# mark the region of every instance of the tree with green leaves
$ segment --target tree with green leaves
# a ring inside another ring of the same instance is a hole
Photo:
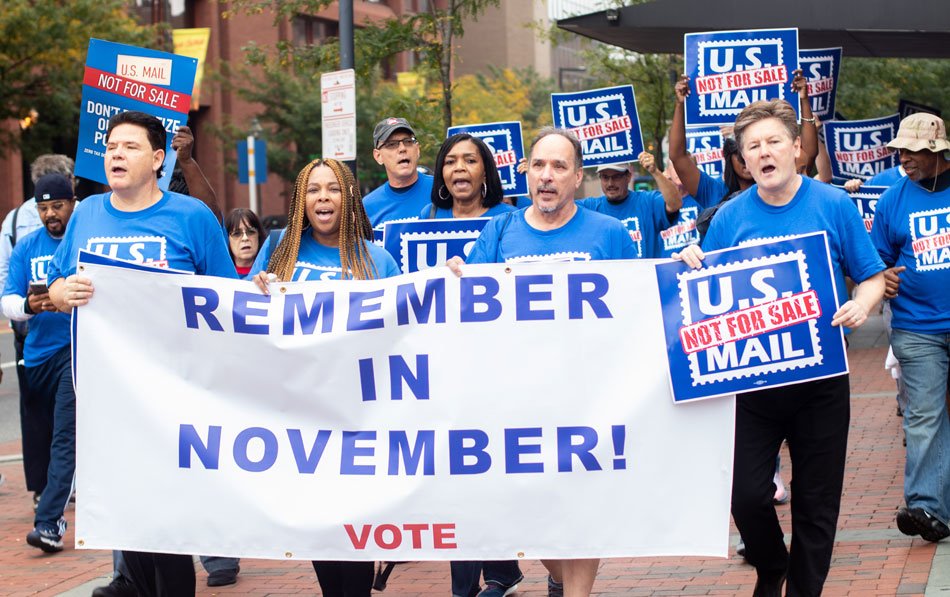
[[[84,68],[89,39],[93,37],[140,46],[151,46],[156,40],[154,29],[137,24],[127,11],[129,0],[4,0],[0,16],[0,120],[12,119],[21,120],[35,112],[36,116],[29,128],[20,135],[0,127],[0,153],[16,147],[21,150],[25,161],[29,162],[39,154],[54,151],[71,154],[75,152]]]

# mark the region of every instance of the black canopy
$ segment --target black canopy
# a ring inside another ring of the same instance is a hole
[[[844,57],[863,57],[950,58],[950,4],[945,0],[792,0],[777,1],[749,0],[656,0],[646,3],[557,21],[560,28],[609,44],[644,53],[682,53],[684,33],[711,31],[798,27],[800,48],[843,47]]]

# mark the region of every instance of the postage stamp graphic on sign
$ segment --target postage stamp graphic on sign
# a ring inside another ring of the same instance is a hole
[[[445,264],[450,256],[461,255],[467,256],[482,231],[478,230],[468,230],[402,233],[400,237],[401,255],[400,269],[404,272],[418,271]]]
[[[86,249],[94,253],[116,259],[163,267],[167,267],[166,245],[166,238],[161,236],[131,236],[129,237],[94,237],[88,239]]]
[[[514,257],[506,259],[506,263],[526,263],[549,262],[561,262],[584,261],[591,261],[591,253],[585,252],[568,251],[570,252],[560,252],[548,254],[539,254]]]
[[[678,288],[684,326],[681,331],[690,366],[690,380],[693,386],[747,377],[765,376],[773,373],[816,365],[823,362],[817,324],[821,311],[809,281],[804,251],[793,251],[688,271],[678,275]],[[739,296],[758,298],[735,299]]]
[[[602,114],[608,117],[627,114],[628,107],[623,94],[615,93],[580,99],[561,101],[559,105],[561,121],[572,130],[580,128],[590,132],[579,132],[578,136],[584,146],[585,155],[596,152],[600,158],[629,156],[633,150],[633,143],[629,116],[604,120],[604,124],[618,123],[614,126],[597,126],[603,123],[591,123],[592,114]],[[601,139],[607,137],[612,141],[606,144]]]
[[[503,190],[507,191],[513,189],[517,186],[516,176],[516,169],[517,165],[516,160],[508,159],[504,159],[500,164],[498,157],[503,156],[514,155],[511,133],[509,129],[493,129],[482,132],[478,136],[482,138],[489,137],[497,140],[491,146],[495,152],[496,164],[502,184]]]
[[[759,88],[777,85],[779,99],[786,99],[784,80],[788,75],[777,72],[773,73],[768,69],[785,65],[783,42],[780,38],[759,38],[755,39],[733,39],[702,41],[698,43],[698,77],[724,75],[721,81],[717,81],[717,89],[708,93],[698,93],[700,116],[715,115],[738,115],[742,108],[752,101],[768,99],[766,90]],[[758,73],[757,77],[744,77],[744,71]]]

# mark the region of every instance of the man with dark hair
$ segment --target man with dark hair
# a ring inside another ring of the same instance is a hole
[[[33,530],[26,536],[28,544],[50,553],[62,550],[66,523],[63,514],[71,494],[75,467],[75,398],[71,374],[69,317],[57,312],[46,290],[47,266],[62,239],[73,210],[75,199],[71,180],[61,174],[48,174],[37,181],[35,188],[36,205],[43,228],[34,231],[18,242],[11,255],[9,272],[1,301],[4,315],[14,321],[31,321],[24,347],[25,380],[30,399],[26,407],[30,420],[41,421],[50,443],[46,482],[36,512]]]
[[[374,145],[373,156],[376,162],[384,167],[388,181],[363,197],[363,203],[370,221],[377,233],[381,233],[383,225],[388,221],[417,219],[423,208],[430,204],[433,181],[433,176],[421,174],[417,171],[420,154],[420,149],[414,130],[406,119],[390,117],[379,122],[375,128],[373,136]]]
[[[574,201],[574,194],[583,179],[582,147],[573,132],[545,126],[530,145],[527,176],[532,205],[520,211],[497,215],[488,223],[469,254],[467,262],[456,256],[446,264],[460,277],[463,263],[490,263],[556,261],[584,261],[610,259],[631,259],[636,257],[636,250],[626,228],[619,220],[585,208]],[[543,560],[550,573],[548,580],[549,595],[565,595],[569,597],[589,597],[599,564],[599,559]],[[511,593],[522,577],[517,561],[483,562],[483,575],[487,586],[479,597],[502,597]]]
[[[111,192],[86,198],[76,211],[50,266],[50,298],[64,314],[93,300],[94,289],[89,279],[76,273],[78,251],[82,249],[151,266],[232,278],[237,277],[225,243],[219,222],[206,206],[189,197],[161,190],[157,185],[158,175],[165,158],[165,132],[158,118],[139,112],[124,112],[113,117],[108,127],[104,165]],[[124,551],[123,555],[131,580],[139,594],[169,596],[194,595],[195,577],[192,556],[186,555],[158,554]]]
[[[904,482],[905,507],[899,510],[896,517],[897,526],[902,533],[935,542],[950,536],[950,469],[947,458],[950,453],[950,427],[946,399],[950,366],[950,244],[950,161],[946,158],[950,147],[943,119],[931,114],[917,113],[902,120],[897,135],[886,147],[900,151],[900,164],[907,177],[892,185],[878,200],[871,237],[887,267],[885,297],[889,299],[892,313],[891,347],[901,367],[901,377],[907,403],[903,411],[903,424],[907,446]]]

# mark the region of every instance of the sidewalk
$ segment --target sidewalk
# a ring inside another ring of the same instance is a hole
[[[904,536],[895,528],[894,515],[902,503],[904,449],[902,445],[901,419],[895,415],[895,384],[883,367],[886,348],[878,316],[853,336],[849,352],[852,394],[851,430],[843,500],[832,567],[823,595],[838,596],[950,595],[950,541],[935,544]],[[49,556],[25,544],[25,536],[32,527],[31,497],[24,488],[19,442],[0,444],[0,471],[7,481],[0,489],[0,595],[15,597],[30,595],[88,595],[94,587],[106,584],[112,568],[110,552],[74,549],[73,507],[66,512],[70,527],[65,538],[67,550]],[[595,594],[633,596],[686,595],[750,595],[755,581],[754,570],[734,554],[729,559],[669,558],[614,559],[602,562],[594,588]],[[283,594],[320,595],[310,562],[243,560],[237,585],[213,590],[205,586],[206,574],[198,564],[198,595],[259,596]],[[384,595],[450,595],[448,563],[441,562],[417,562],[397,565]],[[546,575],[540,563],[531,561],[521,565],[526,577],[516,594],[537,596],[546,595]],[[785,531],[789,530],[789,505],[778,507]],[[790,480],[787,450],[783,449],[783,479]],[[703,488],[696,487],[696,500],[702,499]],[[739,540],[733,528],[732,544]]]

